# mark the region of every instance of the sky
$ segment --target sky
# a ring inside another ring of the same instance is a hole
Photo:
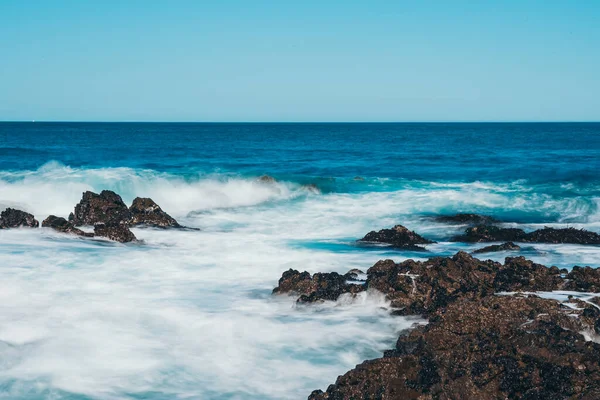
[[[600,0],[492,1],[350,1],[266,1],[256,0],[186,1],[134,1],[0,0],[0,120],[122,121],[600,121]]]

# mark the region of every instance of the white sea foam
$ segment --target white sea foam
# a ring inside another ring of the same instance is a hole
[[[0,230],[0,383],[9,398],[51,397],[68,399],[68,392],[100,399],[153,398],[303,399],[315,388],[325,389],[335,378],[365,359],[380,356],[382,351],[393,346],[399,330],[409,327],[413,321],[389,315],[384,297],[374,292],[314,307],[297,307],[289,296],[271,297],[270,292],[286,269],[345,272],[353,268],[365,270],[380,258],[404,259],[407,255],[385,248],[366,251],[351,244],[367,232],[401,223],[427,236],[436,236],[453,228],[422,219],[417,214],[499,209],[554,214],[570,213],[570,203],[526,191],[513,191],[487,184],[439,185],[435,188],[412,185],[390,192],[311,194],[296,183],[259,184],[254,179],[228,175],[200,175],[186,179],[168,174],[124,168],[79,169],[51,163],[36,171],[0,174],[0,205],[14,205],[32,212],[41,220],[48,214],[68,215],[85,190],[115,189],[128,203],[136,196],[151,197],[185,225],[201,227],[202,231],[133,230],[145,245],[124,245],[65,236],[46,229]],[[526,256],[544,264],[600,264],[600,252],[597,247],[536,245]],[[435,252],[448,254],[479,246],[442,242],[428,247]],[[490,254],[500,260],[508,253]],[[576,212],[589,212],[583,205]]]

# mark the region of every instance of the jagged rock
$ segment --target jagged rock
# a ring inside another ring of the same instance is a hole
[[[417,251],[422,251],[426,250],[421,246],[417,246],[420,244],[430,244],[435,242],[424,238],[415,232],[408,229],[401,225],[397,225],[390,229],[383,229],[377,232],[375,231],[371,231],[357,242],[363,242],[384,243],[389,244],[396,248]]]
[[[268,184],[273,184],[277,182],[278,181],[274,178],[268,175],[263,175],[258,178],[257,177],[257,182]]]
[[[506,228],[490,225],[478,225],[480,226],[471,227],[466,229],[464,235],[458,236],[453,238],[452,241],[463,242],[492,242],[497,241],[524,242],[527,236],[523,230],[516,228]]]
[[[451,224],[458,224],[481,225],[487,225],[495,223],[500,222],[500,221],[490,216],[468,213],[459,213],[461,214],[449,215],[441,215],[433,217],[433,220],[437,222]]]
[[[165,212],[150,198],[142,198],[138,197],[133,200],[131,207],[129,209],[131,216],[130,225],[144,225],[163,228],[181,228],[181,225],[173,218]]]
[[[114,223],[110,224],[103,224],[102,223],[94,225],[94,236],[98,237],[105,237],[111,240],[123,243],[131,242],[137,240],[135,236],[129,229],[125,224]]]
[[[549,227],[545,227],[545,228],[537,230],[528,234],[526,238],[526,242],[541,243],[551,243],[556,244],[560,243],[581,244],[600,244],[600,234],[582,229],[568,228],[557,229]]]
[[[93,237],[95,234],[85,232],[75,227],[72,223],[68,221],[64,218],[51,215],[42,221],[42,227],[45,227],[53,229],[59,232],[73,234],[80,236],[87,237]]]
[[[335,301],[341,295],[345,293],[350,293],[355,294],[364,290],[364,286],[360,284],[347,283],[348,277],[335,272],[329,273],[316,273],[311,276],[307,271],[300,273],[299,271],[291,269],[283,273],[279,281],[279,286],[273,290],[273,294],[280,294],[287,293],[300,295],[297,301],[300,303],[310,303],[327,300]]]
[[[107,190],[103,190],[99,195],[90,191],[84,192],[82,199],[75,207],[74,213],[69,216],[69,220],[76,226],[89,225],[94,225],[98,223],[114,224],[119,223],[126,224],[130,223],[132,217],[129,209],[117,193]]]
[[[493,283],[495,292],[534,291],[550,291],[560,289],[565,282],[561,276],[561,272],[557,267],[549,268],[540,264],[535,263],[522,257],[506,258],[504,263],[496,273]]]
[[[0,213],[0,229],[24,227],[36,228],[39,227],[39,222],[35,219],[33,215],[20,210],[15,209],[11,208],[8,208]]]
[[[443,399],[594,399],[600,397],[600,345],[587,340],[578,332],[594,330],[584,318],[575,318],[571,316],[582,312],[564,308],[554,300],[535,298],[519,298],[508,296],[489,296],[478,302],[463,299],[433,314],[428,325],[419,327],[400,337],[394,350],[386,352],[383,358],[367,361],[342,376],[324,392],[316,390],[309,396],[309,400],[366,399],[418,399],[422,400]]]
[[[568,228],[558,229],[547,227],[526,234],[522,229],[514,228],[505,228],[492,225],[479,225],[465,229],[464,235],[454,237],[451,241],[464,242],[485,242],[504,241],[534,243],[549,243],[556,244],[561,243],[584,244],[600,244],[600,234],[582,229]]]
[[[506,251],[517,251],[521,249],[520,246],[517,245],[512,242],[507,242],[500,245],[492,245],[481,248],[474,251],[471,253],[476,254],[493,252]]]
[[[574,266],[571,271],[565,277],[566,282],[563,289],[566,290],[570,290],[588,292],[600,292],[600,269],[594,269],[596,268]]]

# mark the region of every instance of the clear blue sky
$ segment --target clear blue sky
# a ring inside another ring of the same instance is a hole
[[[269,1],[252,0],[190,1],[46,1],[0,0],[0,120],[185,121],[481,121],[600,120],[600,0],[498,1]]]

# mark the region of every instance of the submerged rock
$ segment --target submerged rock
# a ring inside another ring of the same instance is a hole
[[[181,228],[181,225],[173,218],[161,209],[159,205],[149,198],[142,198],[138,197],[133,200],[131,207],[129,209],[131,216],[130,225],[144,225],[163,228]]]
[[[321,190],[319,188],[316,184],[306,184],[308,185],[303,185],[302,188],[307,191],[314,194],[321,194]]]
[[[35,219],[33,215],[23,211],[11,208],[8,208],[0,213],[0,229],[14,228],[23,227],[35,228],[39,227],[39,222]]]
[[[473,251],[472,253],[475,254],[494,252],[505,251],[517,251],[521,249],[521,247],[517,245],[512,242],[507,242],[500,245],[492,245],[481,248]]]
[[[418,327],[399,338],[395,349],[386,352],[383,358],[366,361],[337,379],[326,391],[316,390],[308,398],[312,400],[337,399],[518,399],[565,399],[569,398],[590,399],[600,398],[600,345],[586,339],[580,332],[594,332],[589,319],[572,317],[583,312],[565,308],[553,300],[532,297],[490,296],[478,302],[463,299],[432,315],[429,324]]]
[[[453,215],[441,215],[433,217],[434,221],[442,223],[455,224],[483,225],[487,225],[495,223],[500,222],[500,221],[490,216],[468,213],[460,213]]]
[[[258,178],[257,177],[257,182],[269,184],[273,184],[277,182],[278,181],[274,178],[268,175],[263,175]]]
[[[89,225],[94,225],[98,223],[113,224],[118,223],[129,224],[132,217],[129,209],[118,194],[112,191],[104,190],[99,194],[89,191],[84,192],[82,199],[75,207],[74,213],[69,216],[69,220],[76,226]]]
[[[135,241],[137,240],[135,236],[126,225],[122,224],[115,223],[111,224],[96,224],[94,227],[94,237],[104,237],[117,242],[125,243]]]
[[[377,232],[375,231],[371,231],[357,242],[385,243],[401,249],[420,251],[425,251],[424,247],[417,245],[436,243],[424,238],[415,232],[408,229],[401,225],[397,225],[390,229],[383,229]]]
[[[42,227],[45,227],[53,229],[59,232],[73,234],[80,236],[87,237],[93,237],[95,234],[85,232],[80,229],[76,228],[72,223],[68,221],[64,218],[51,215],[42,221]]]

